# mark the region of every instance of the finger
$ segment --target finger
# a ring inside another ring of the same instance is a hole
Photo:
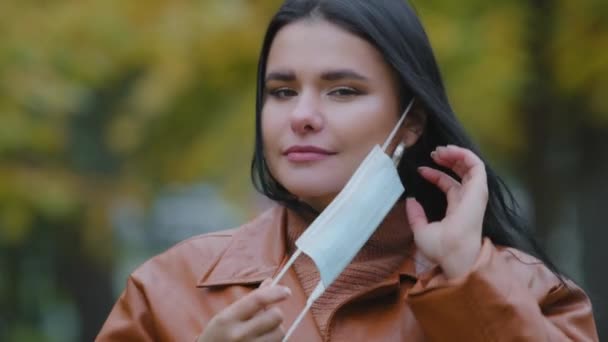
[[[425,179],[431,183],[435,185],[442,191],[447,194],[452,190],[460,189],[461,184],[452,177],[442,171],[427,167],[420,167],[418,170],[421,176]]]
[[[289,297],[291,293],[290,289],[284,286],[268,286],[266,287],[258,288],[246,296],[240,299],[225,309],[227,317],[233,318],[236,320],[246,321],[252,317],[258,312],[268,306],[279,302]]]
[[[481,159],[470,150],[452,145],[449,145],[445,147],[441,146],[431,153],[431,156],[436,163],[452,170],[463,180],[467,177],[472,177],[482,173],[485,175],[485,166]]]
[[[465,155],[464,149],[461,149],[453,147],[443,146],[438,146],[431,154],[431,156],[436,163],[449,169],[453,171],[462,179],[466,174],[468,170],[465,166],[463,162]]]
[[[473,203],[475,206],[480,205],[483,211],[487,202],[488,193],[487,180],[487,175],[485,169],[485,165],[481,159],[470,150],[452,145],[444,147],[438,147],[432,155],[435,161],[441,165],[452,169],[462,180],[461,185],[463,190],[461,202]],[[450,211],[450,205],[447,210]]]
[[[241,327],[246,334],[242,336],[261,336],[269,333],[273,331],[279,329],[280,331],[280,326],[283,321],[283,314],[278,307],[274,307],[258,314],[253,317],[249,320],[243,323]]]
[[[428,225],[428,220],[423,207],[421,205],[416,199],[412,198],[408,198],[406,201],[406,213],[409,225],[413,231],[420,230]]]
[[[283,340],[284,336],[284,332],[280,329],[276,329],[264,335],[258,337],[253,340],[253,341],[258,342],[279,342]]]

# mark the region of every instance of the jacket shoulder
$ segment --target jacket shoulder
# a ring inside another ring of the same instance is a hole
[[[170,248],[146,261],[131,274],[131,280],[145,284],[154,284],[160,279],[172,278],[195,284],[203,277],[216,265],[234,240],[237,235],[247,232],[255,234],[256,231],[268,225],[269,221],[276,217],[278,209],[274,208],[262,213],[253,219],[235,228],[194,236],[178,243]]]
[[[203,234],[192,237],[180,242],[161,253],[149,259],[134,270],[130,276],[132,280],[145,284],[168,278],[186,280],[196,283],[199,277],[214,265],[229,245],[234,235],[243,226],[232,229]]]

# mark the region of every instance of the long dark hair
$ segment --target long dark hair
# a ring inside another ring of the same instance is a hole
[[[269,51],[274,38],[279,30],[287,24],[304,19],[324,19],[366,40],[378,49],[400,79],[402,105],[406,104],[412,96],[416,99],[416,110],[426,113],[426,125],[419,139],[407,152],[399,166],[399,174],[406,189],[406,196],[413,196],[422,204],[430,221],[444,218],[447,205],[445,195],[433,185],[424,180],[417,172],[417,167],[427,165],[456,175],[434,163],[429,154],[438,146],[452,144],[469,149],[481,156],[480,152],[467,135],[450,106],[441,75],[426,33],[413,8],[403,0],[287,0],[272,19],[266,32],[259,60],[257,79],[255,149],[251,169],[252,180],[256,189],[266,196],[300,213],[309,212],[313,210],[286,190],[271,174],[264,159],[261,120],[261,114],[264,101],[264,82]],[[539,246],[528,229],[526,223],[518,213],[518,208],[513,196],[485,159],[489,197],[484,219],[483,236],[489,237],[495,244],[517,248],[540,259],[559,277],[559,272]]]

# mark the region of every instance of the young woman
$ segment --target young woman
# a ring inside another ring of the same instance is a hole
[[[520,341],[597,341],[590,302],[582,290],[561,275],[538,248],[513,209],[510,194],[470,141],[450,107],[434,56],[423,28],[411,7],[401,0],[287,0],[274,17],[266,34],[259,62],[257,103],[256,146],[252,167],[253,181],[261,192],[276,202],[276,206],[238,229],[192,238],[149,260],[132,274],[125,289],[99,335],[97,340],[230,341],[279,341],[302,308],[320,277],[312,260],[302,255],[277,286],[269,285],[295,248],[295,241],[317,215],[333,200],[374,145],[383,143],[411,100],[415,103],[388,152],[404,146],[406,151],[397,169],[406,192],[344,272],[321,296],[290,339],[294,341]]]

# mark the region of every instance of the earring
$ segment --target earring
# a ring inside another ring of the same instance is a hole
[[[405,150],[405,144],[406,143],[402,142],[401,143],[400,142],[393,153],[392,158],[392,159],[395,166],[398,166],[404,154]]]

